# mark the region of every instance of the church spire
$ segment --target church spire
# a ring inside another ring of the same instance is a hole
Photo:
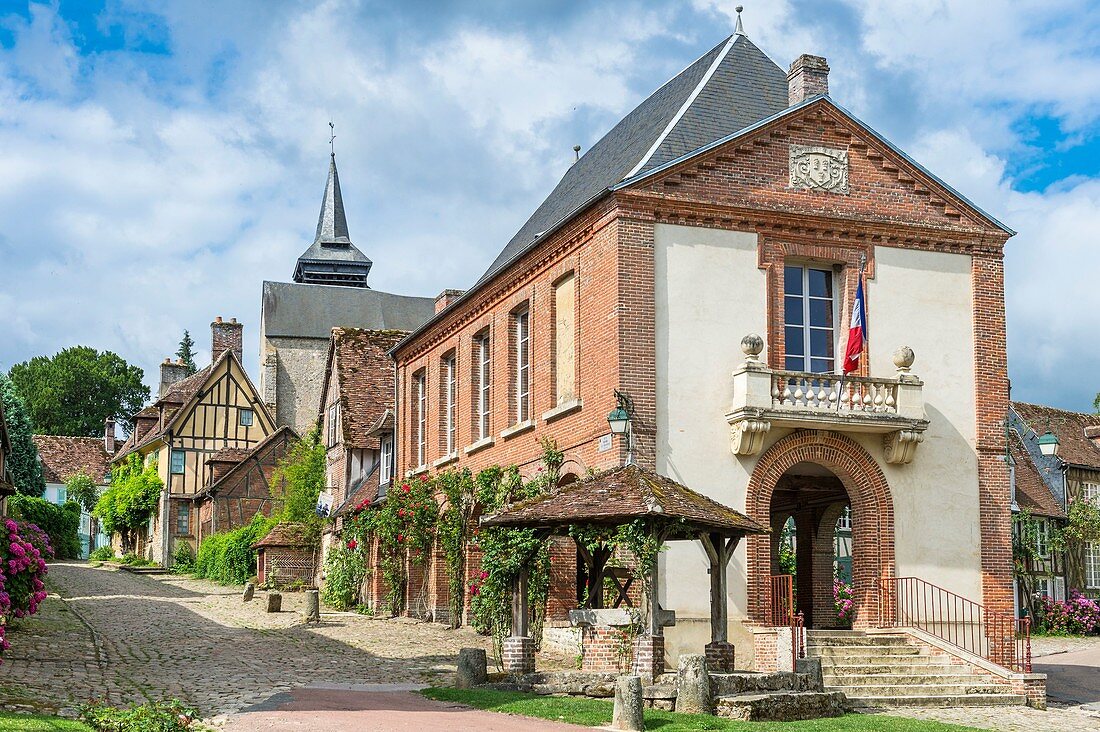
[[[352,244],[349,236],[334,151],[330,151],[330,165],[314,241],[297,261],[293,277],[294,282],[306,284],[336,285],[366,288],[368,275],[372,264],[371,260]],[[329,137],[332,144],[334,134]]]

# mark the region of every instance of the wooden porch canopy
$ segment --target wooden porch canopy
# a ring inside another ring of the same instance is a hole
[[[600,525],[611,528],[643,519],[651,524],[658,541],[699,540],[710,561],[712,642],[726,642],[728,610],[726,600],[726,568],[737,544],[746,534],[764,534],[770,531],[746,516],[666,477],[632,464],[609,470],[564,486],[548,494],[516,503],[493,515],[482,517],[481,526],[490,527],[533,528],[549,535],[568,535],[569,527],[576,525]],[[578,551],[588,567],[590,586],[601,587],[611,550],[605,549],[591,552],[578,541]],[[513,610],[513,635],[526,635],[527,621],[525,576],[521,575],[517,584]],[[647,598],[649,634],[660,635],[657,571],[655,567],[650,579],[651,597]],[[589,606],[598,607],[602,604],[602,592],[595,592]]]

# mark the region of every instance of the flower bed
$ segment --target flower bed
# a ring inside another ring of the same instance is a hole
[[[1082,635],[1100,632],[1100,603],[1086,597],[1074,589],[1067,601],[1056,601],[1048,597],[1043,597],[1036,622],[1037,632],[1053,635]]]
[[[46,559],[53,558],[54,552],[47,535],[36,525],[26,522],[18,522],[10,518],[4,520],[4,528],[7,533],[7,541],[0,544],[0,559],[3,563],[0,572],[0,651],[9,649],[10,644],[6,636],[9,618],[22,618],[36,613],[47,594],[42,579],[47,573]]]

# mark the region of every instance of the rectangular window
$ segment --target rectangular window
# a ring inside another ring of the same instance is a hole
[[[554,354],[555,390],[556,404],[561,405],[576,398],[575,311],[575,275],[570,273],[557,282],[554,288],[554,306],[555,310],[554,331]]]
[[[239,412],[239,422],[240,426],[251,427],[254,422],[254,411],[250,409],[241,409]]]
[[[416,415],[417,424],[416,433],[416,445],[417,467],[425,465],[426,459],[426,437],[427,396],[426,375],[423,370],[414,376],[415,381]]]
[[[1090,542],[1086,544],[1085,555],[1086,585],[1088,589],[1100,589],[1100,542]]]
[[[190,535],[189,525],[190,511],[190,504],[183,502],[179,502],[177,510],[177,516],[176,533],[180,535]]]
[[[819,373],[828,373],[834,370],[834,315],[835,311],[833,274],[832,270],[796,265],[787,265],[784,269],[784,320],[785,366],[786,370]]]
[[[1036,523],[1035,544],[1036,555],[1042,559],[1050,559],[1049,542],[1050,538],[1048,521],[1040,520]]]
[[[443,359],[441,374],[443,382],[444,422],[443,446],[445,455],[452,455],[456,448],[456,358],[454,352]]]
[[[1084,500],[1088,502],[1092,502],[1100,505],[1100,484],[1088,482],[1082,482],[1082,488],[1081,493]]]
[[[477,386],[476,403],[477,431],[478,439],[483,439],[488,437],[490,433],[490,400],[491,366],[490,341],[488,330],[475,339],[475,356],[477,367]]]
[[[327,439],[327,446],[331,448],[337,444],[337,427],[339,419],[339,402],[331,404],[328,410]]]
[[[386,485],[392,480],[393,464],[393,439],[392,435],[383,435],[380,439],[380,485]]]
[[[515,313],[514,317],[515,369],[515,422],[520,423],[528,421],[530,413],[530,311],[526,309]]]
[[[176,475],[185,473],[185,453],[183,450],[173,449],[170,454],[170,474]]]

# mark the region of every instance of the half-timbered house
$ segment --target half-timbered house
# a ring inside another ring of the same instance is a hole
[[[135,415],[135,430],[115,458],[117,462],[136,452],[146,461],[155,461],[164,487],[159,507],[150,524],[145,556],[166,566],[178,540],[195,543],[196,533],[192,513],[194,498],[208,483],[207,462],[216,454],[227,449],[252,450],[275,431],[273,420],[242,365],[242,325],[235,320],[225,321],[219,316],[212,324],[212,364],[194,374],[175,380],[187,372],[171,367],[179,365],[166,362],[162,367],[160,392],[156,402]]]

